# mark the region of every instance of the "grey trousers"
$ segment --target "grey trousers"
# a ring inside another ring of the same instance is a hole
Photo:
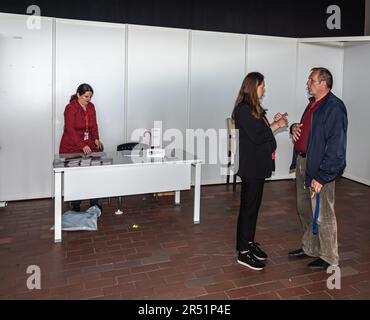
[[[302,248],[307,255],[314,257],[319,257],[331,265],[338,265],[339,261],[337,235],[337,225],[334,206],[335,204],[335,181],[325,184],[322,188],[320,194],[320,210],[317,224],[318,226],[318,232],[315,236],[312,231],[315,203],[315,197],[311,198],[310,188],[304,188],[304,182],[306,167],[306,159],[298,155],[296,171],[297,208],[298,213],[301,223],[303,235],[302,240]]]

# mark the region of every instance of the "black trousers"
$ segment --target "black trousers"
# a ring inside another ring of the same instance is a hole
[[[237,251],[249,251],[249,242],[254,242],[258,213],[261,204],[265,179],[243,178],[242,177],[240,210],[237,225]]]

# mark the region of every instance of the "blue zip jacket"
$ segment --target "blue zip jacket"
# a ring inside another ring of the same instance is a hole
[[[341,176],[346,166],[346,155],[347,133],[348,121],[346,108],[343,101],[330,92],[325,100],[319,108],[314,113],[310,132],[307,143],[307,153],[306,157],[307,161],[305,181],[305,186],[309,187],[313,178],[323,185],[332,181],[338,177]],[[289,169],[295,169],[298,154],[294,149],[292,163]],[[307,113],[308,106],[305,111]]]

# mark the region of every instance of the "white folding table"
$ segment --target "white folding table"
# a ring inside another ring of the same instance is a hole
[[[56,155],[53,164],[55,186],[54,191],[55,198],[54,203],[54,218],[55,222],[54,233],[54,242],[62,242],[62,195],[64,195],[64,201],[68,201],[142,194],[175,191],[175,203],[180,204],[180,190],[191,190],[191,168],[195,169],[194,192],[194,214],[193,218],[194,224],[200,223],[200,207],[201,167],[202,161],[183,151],[177,150],[172,150],[171,154],[162,158],[147,158],[146,152],[134,150],[109,153],[95,153],[89,156],[94,160],[95,165],[84,166],[76,165],[68,166],[74,158],[84,158],[83,154],[64,154]]]

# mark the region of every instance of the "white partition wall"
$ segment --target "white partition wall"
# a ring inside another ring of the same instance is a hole
[[[192,31],[191,42],[191,82],[190,91],[191,95],[190,112],[190,128],[195,130],[200,129],[209,137],[213,136],[212,140],[215,144],[209,145],[209,140],[206,141],[206,152],[201,152],[204,150],[197,150],[199,157],[204,158],[205,164],[202,170],[202,183],[226,183],[226,178],[221,172],[222,164],[227,164],[227,137],[220,134],[220,129],[226,130],[226,118],[230,116],[245,73],[245,61],[246,35],[211,32]],[[218,164],[210,164],[215,158],[218,159]],[[216,142],[213,134],[216,133]],[[210,149],[212,154],[209,154]]]
[[[369,115],[370,85],[370,37],[310,39],[296,39],[118,24],[59,19],[42,17],[40,27],[27,23],[30,16],[0,13],[0,202],[23,199],[50,197],[52,193],[52,157],[58,150],[64,124],[63,113],[70,97],[81,83],[89,83],[94,89],[93,103],[96,107],[100,135],[107,151],[115,151],[117,145],[132,140],[132,134],[137,129],[151,129],[156,120],[162,121],[165,141],[175,137],[167,129],[176,129],[182,147],[186,147],[185,134],[187,129],[199,130],[206,142],[204,150],[194,149],[205,162],[202,172],[202,184],[224,183],[226,179],[222,168],[226,163],[227,135],[218,130],[226,129],[226,118],[230,115],[243,78],[247,72],[258,71],[264,74],[266,79],[266,94],[262,104],[267,108],[270,121],[275,113],[288,111],[290,123],[299,121],[307,103],[306,83],[311,68],[321,66],[328,68],[334,75],[334,93],[346,102],[349,121],[346,177],[370,185]],[[292,152],[292,144],[287,130],[276,135],[278,145],[276,171],[271,179],[290,178],[289,169]],[[216,150],[209,148],[209,139],[212,135],[216,142]]]
[[[333,76],[333,87],[332,92],[340,98],[342,98],[343,88],[343,63],[344,55],[343,48],[336,43],[307,43],[299,42],[298,51],[297,79],[296,94],[297,107],[299,110],[298,114],[301,115],[308,103],[306,85],[310,70],[314,67],[324,67],[330,70]]]
[[[127,141],[136,129],[145,128],[150,129],[156,120],[162,121],[163,130],[172,129],[178,129],[183,133],[187,127],[188,81],[188,38],[189,32],[186,30],[166,28],[128,25],[127,77],[128,81],[127,86]]]
[[[69,101],[71,95],[76,92],[78,85],[82,83],[89,83],[94,90],[93,102],[96,108],[97,118],[100,136],[106,151],[115,151],[118,144],[124,142],[124,91],[125,45],[125,26],[117,24],[56,19],[55,45],[56,79],[55,141],[54,148],[55,153],[59,153],[59,146],[64,124],[64,110]]]
[[[252,36],[248,35],[248,42],[247,67],[248,72],[258,71],[265,75],[266,92],[263,101],[263,106],[268,109],[267,117],[271,123],[275,114],[279,112],[288,112],[289,120],[295,118],[296,112],[294,94],[296,85],[297,39],[257,36]],[[271,179],[283,179],[291,177],[289,173],[289,168],[292,156],[292,145],[288,130],[286,129],[278,132],[275,136],[277,141],[276,160],[276,170]]]
[[[0,201],[5,201],[47,197],[51,197],[52,165],[52,19],[46,18],[41,18],[41,23],[38,29],[28,29],[27,20],[29,16],[0,14]]]
[[[369,123],[370,115],[370,62],[369,58],[370,52],[370,41],[363,43],[353,43],[344,48],[344,69],[343,92],[343,99],[347,107],[349,124],[348,126],[347,161],[347,166],[345,176],[351,179],[370,185],[370,149],[369,145],[370,129]]]

